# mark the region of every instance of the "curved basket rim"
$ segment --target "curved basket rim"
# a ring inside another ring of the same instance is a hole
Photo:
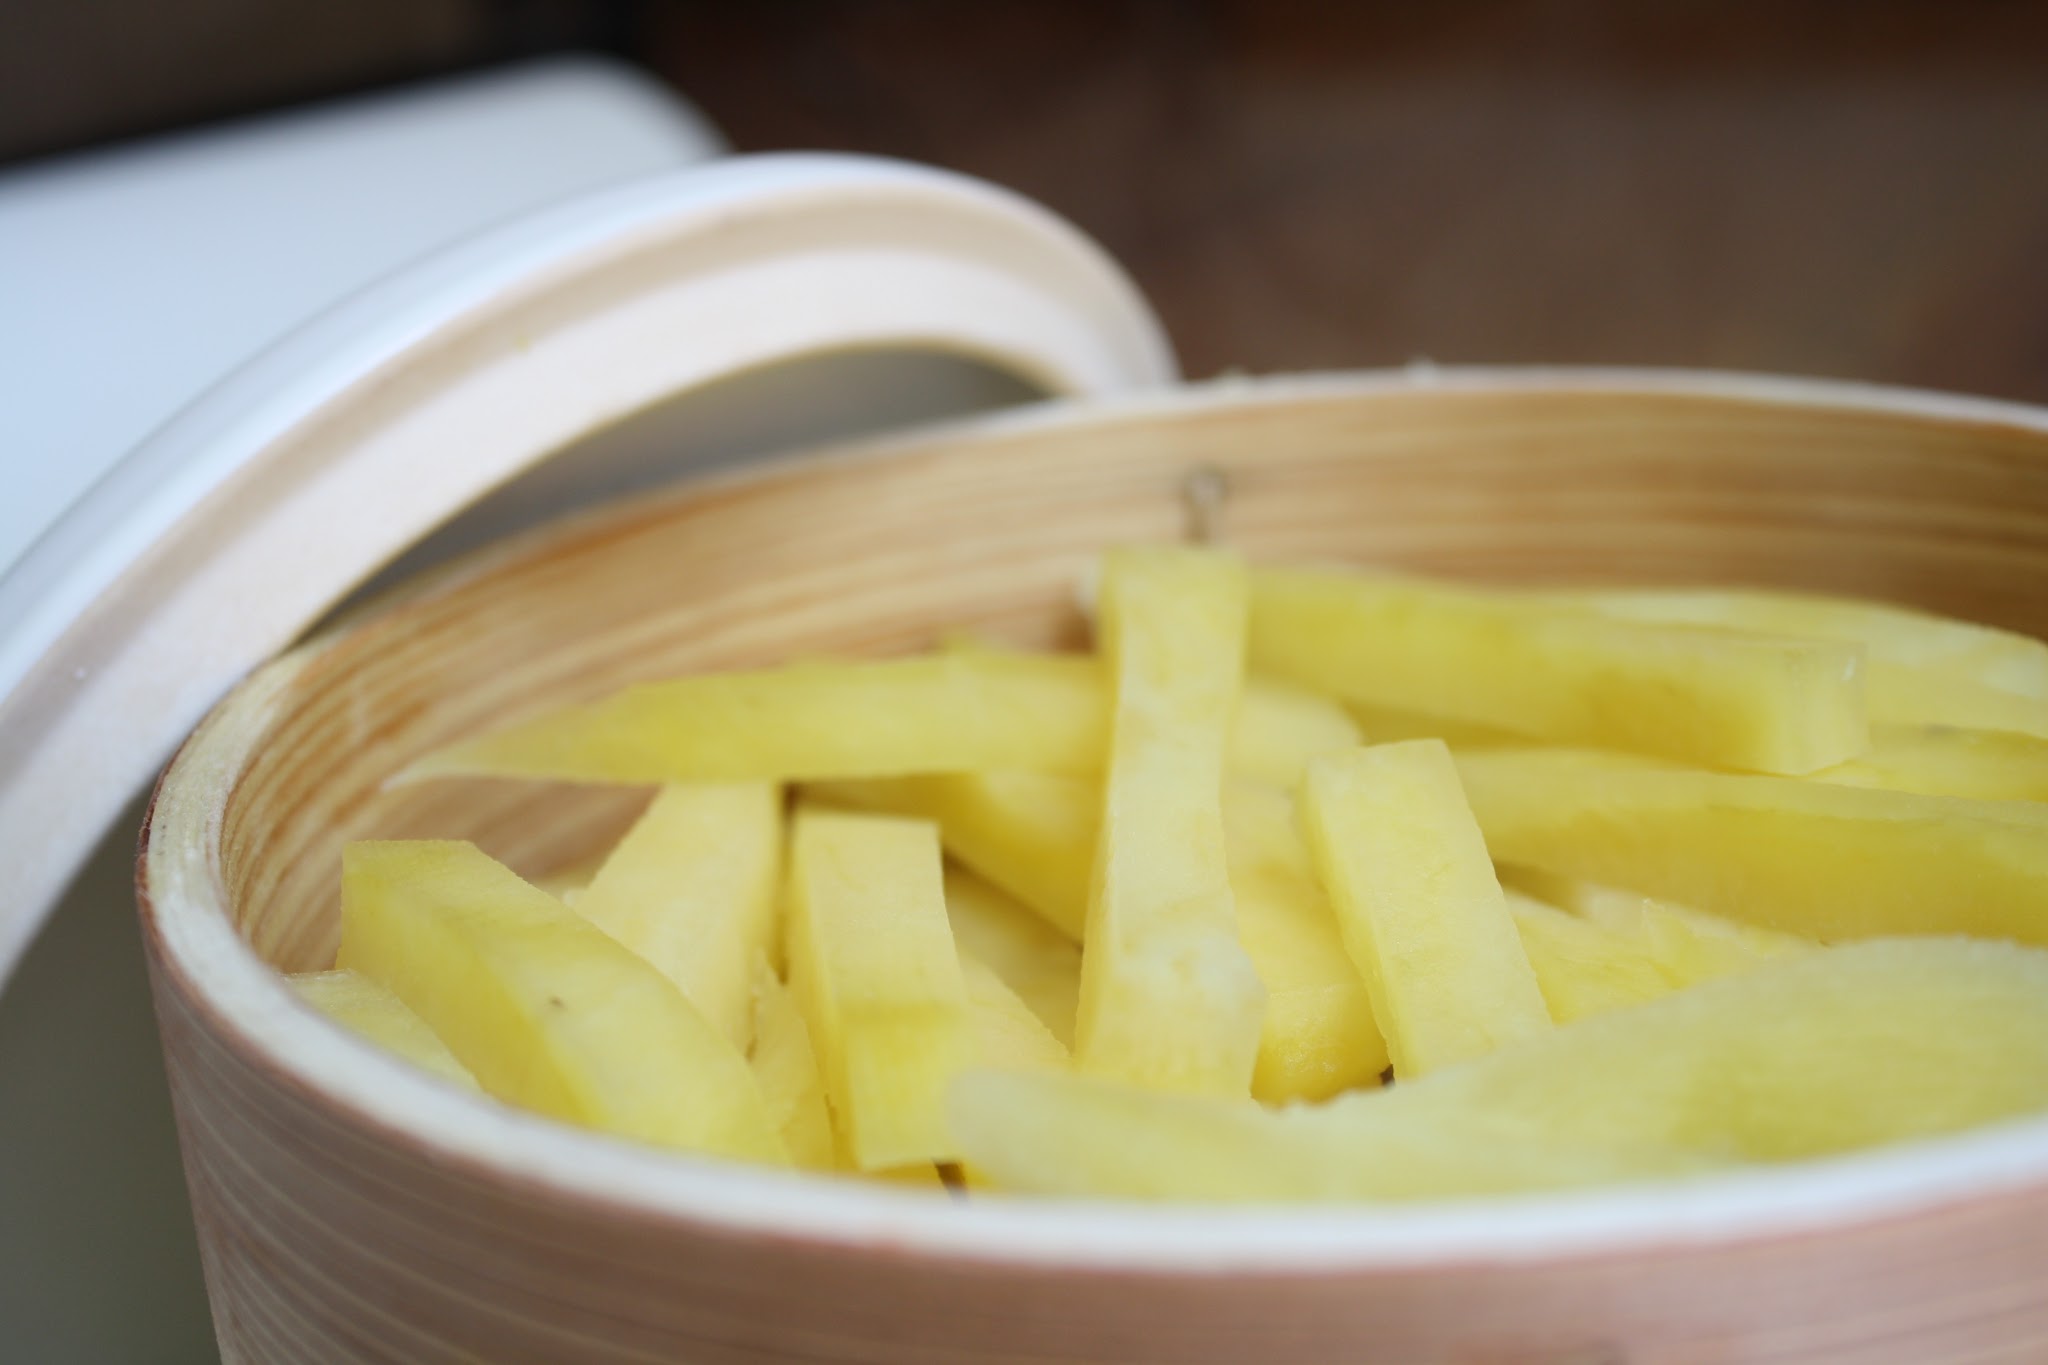
[[[222,702],[185,744],[161,780],[143,831],[137,895],[161,990],[176,989],[217,1039],[275,1082],[431,1154],[436,1163],[559,1200],[688,1231],[917,1255],[990,1265],[1161,1274],[1330,1274],[1618,1257],[1842,1232],[2048,1189],[2048,1115],[1940,1139],[1791,1166],[1730,1172],[1685,1182],[1413,1206],[1285,1207],[1164,1206],[981,1196],[964,1206],[926,1193],[691,1157],[593,1134],[453,1090],[308,1011],[232,929],[219,868],[218,813],[203,798],[248,752],[241,739],[297,671],[339,637],[329,635],[271,662]],[[1838,381],[1646,369],[1411,366],[1401,370],[1221,380],[1184,389],[1003,413],[905,437],[871,439],[690,483],[662,498],[799,472],[810,460],[875,457],[975,437],[997,439],[1141,420],[1149,416],[1440,390],[1494,396],[1529,392],[1693,397],[2011,429],[2048,438],[2048,411],[2014,403]],[[519,548],[545,540],[554,526],[527,533]]]

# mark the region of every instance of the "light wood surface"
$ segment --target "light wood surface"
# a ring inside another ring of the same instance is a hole
[[[1171,1361],[1511,1365],[1703,1365],[1707,1362],[2029,1362],[2048,1358],[2048,1124],[1713,1185],[1433,1210],[1215,1213],[942,1200],[672,1157],[576,1133],[445,1090],[356,1044],[297,1006],[270,972],[323,966],[334,948],[338,850],[350,837],[466,836],[531,873],[584,856],[630,818],[636,795],[502,782],[385,787],[386,777],[432,746],[523,708],[597,694],[632,679],[810,655],[910,650],[959,625],[1035,642],[1076,639],[1075,578],[1102,545],[1185,535],[1189,478],[1224,480],[1217,530],[1253,556],[1369,560],[1496,581],[1753,582],[1870,593],[2048,633],[2048,415],[1840,388],[1511,373],[1279,383],[1051,414],[776,468],[617,508],[486,552],[269,667],[213,714],[165,778],[144,844],[145,931],[211,1294],[230,1361]]]

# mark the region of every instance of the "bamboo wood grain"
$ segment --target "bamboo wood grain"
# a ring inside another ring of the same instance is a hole
[[[622,506],[491,550],[269,666],[214,712],[163,780],[140,868],[147,944],[216,1320],[230,1361],[1364,1362],[1370,1365],[1701,1365],[1711,1362],[2027,1362],[2048,1359],[2048,1123],[1738,1182],[1434,1210],[1213,1213],[941,1199],[677,1158],[573,1132],[439,1087],[337,1033],[296,1005],[271,972],[323,966],[334,949],[339,848],[361,836],[469,837],[532,873],[577,860],[617,833],[645,795],[516,783],[383,784],[419,753],[491,721],[648,677],[812,655],[906,651],[960,624],[1035,642],[1077,638],[1074,579],[1102,545],[1183,535],[1190,473],[1219,472],[1227,489],[1215,529],[1252,556],[1377,561],[1495,581],[1767,583],[1873,594],[2048,633],[2048,427],[1850,389],[1506,374],[1432,387],[1368,380],[1260,386],[1031,419],[802,461]]]

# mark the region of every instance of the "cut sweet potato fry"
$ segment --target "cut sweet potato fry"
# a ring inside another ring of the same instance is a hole
[[[2018,732],[1935,726],[1876,726],[1871,749],[1859,758],[1814,774],[1817,780],[1847,785],[1985,800],[2048,802],[2048,739]]]
[[[1313,764],[1303,790],[1303,825],[1350,956],[1363,976],[1398,1079],[1407,1080],[1471,1059],[1552,1024],[1446,746],[1433,739],[1356,749]]]
[[[1559,742],[1639,751],[1720,767],[1804,774],[1855,757],[1867,744],[1861,649],[1852,645],[1619,621],[1513,596],[1364,573],[1265,570],[1254,574],[1249,666],[1350,701],[1441,715]]]
[[[575,910],[663,972],[743,1052],[751,1042],[755,967],[773,956],[782,837],[781,793],[770,784],[678,784],[664,787],[575,901]]]
[[[2010,732],[2048,739],[2048,701],[1930,672],[1880,665],[1870,669],[1868,681],[1869,715],[1872,724],[1895,727],[1940,726]]]
[[[1225,786],[1226,859],[1236,908],[1239,938],[1268,994],[1252,1091],[1264,1101],[1322,1097],[1374,1081],[1389,1063],[1361,977],[1345,951],[1295,823],[1292,800],[1282,791],[1242,780]],[[949,851],[987,876],[1002,868],[1007,888],[1031,888],[1034,906],[1052,923],[1084,917],[1087,872],[1077,853],[1095,843],[1097,793],[1085,780],[1041,775],[998,775],[819,785],[809,790],[906,813],[936,815]],[[1039,1013],[1064,1043],[1071,1039],[1079,955],[1039,948],[1040,969],[1027,981],[1008,969],[1006,950],[984,944],[978,951],[1036,1007],[1040,989],[1055,983],[1062,994]],[[984,930],[980,914],[999,893],[974,883],[960,886],[949,873],[948,894],[956,936]]]
[[[944,881],[948,915],[963,961],[970,955],[988,966],[1032,1011],[1064,1049],[1071,1051],[1079,991],[1080,950],[1013,898],[971,874],[948,867]]]
[[[827,803],[931,820],[939,826],[943,846],[951,856],[1034,911],[1076,943],[1084,930],[1098,816],[1099,794],[1095,784],[1076,778],[1023,772],[973,773],[810,784],[805,793]]]
[[[1859,645],[1866,651],[1867,712],[1871,723],[1904,726],[1944,725],[2015,731],[2048,738],[2048,644],[2014,633],[1880,603],[1779,591],[1625,589],[1535,594],[1548,603],[1634,622],[1731,628]]]
[[[1246,600],[1242,568],[1227,555],[1185,548],[1114,552],[1106,558],[1100,612],[1104,656],[1111,669],[1115,701],[1113,736],[1084,944],[1074,1062],[1091,1074],[1179,1091],[1248,1095],[1266,995],[1238,939],[1224,850],[1221,796],[1228,729],[1241,685]]]
[[[1006,1188],[1068,1195],[1221,1200],[1386,1199],[1472,1195],[1697,1171],[1714,1165],[1790,1161],[1953,1132],[2048,1109],[2048,952],[2009,945],[1955,940],[1891,940],[1810,953],[1544,1034],[1426,1079],[1281,1114],[1217,1100],[1155,1095],[1055,1075],[972,1073],[957,1085],[949,1107],[966,1156],[983,1178]]]
[[[755,966],[751,1063],[771,1117],[794,1163],[805,1169],[827,1171],[838,1168],[837,1146],[815,1053],[801,1010],[791,990],[764,961]]]
[[[792,838],[788,934],[791,979],[817,1052],[836,1126],[859,1169],[871,1171],[955,1159],[943,1112],[944,1087],[975,1059],[976,1043],[964,983],[946,915],[937,831],[929,822],[799,809]]]
[[[1067,1070],[1071,1061],[1068,1052],[1027,1004],[992,968],[964,949],[959,958],[978,1043],[978,1065],[1002,1069]]]
[[[1265,1101],[1321,1097],[1374,1082],[1389,1062],[1362,979],[1348,957],[1295,823],[1292,800],[1282,791],[1249,782],[1232,782],[1225,787],[1226,858],[1236,907],[1239,937],[1268,993],[1252,1092]],[[1071,1039],[1080,955],[1009,898],[969,877],[949,872],[947,886],[956,939],[985,958],[1036,1010],[1063,1043]],[[1078,779],[1032,778],[1045,826],[1082,830],[1067,842],[1093,844],[1095,793]]]
[[[1344,1090],[1377,1084],[1389,1061],[1388,1047],[1375,1020],[1364,977],[1351,960],[1297,824],[1293,799],[1283,791],[1248,783],[1232,783],[1226,790],[1224,808],[1229,870],[1238,913],[1239,936],[1269,994],[1252,1087],[1254,1097],[1269,1103],[1327,1098]]]
[[[1507,747],[1524,747],[1541,742],[1528,736],[1481,723],[1351,701],[1345,707],[1360,728],[1366,742],[1377,744],[1429,738],[1441,739],[1455,749]]]
[[[2048,1108],[2048,953],[2020,946],[1955,939],[1881,940],[1782,957],[1744,974],[1708,982],[1620,1014],[1592,1019],[1460,1072],[1450,1072],[1413,1100],[1420,1108],[1477,1109],[1524,1118],[1559,1139],[1592,1144],[1648,1142],[1752,1161],[1790,1160],[1948,1132]]]
[[[1333,698],[1282,682],[1252,678],[1245,681],[1231,728],[1226,770],[1239,779],[1292,789],[1302,778],[1310,761],[1319,756],[1357,746],[1361,737],[1357,722]]]
[[[977,1187],[1006,1192],[1088,1198],[1233,1203],[1289,1203],[1446,1199],[1561,1189],[1689,1173],[1709,1164],[1693,1154],[1640,1144],[1599,1148],[1549,1138],[1532,1125],[1478,1113],[1388,1115],[1382,1123],[1308,1124],[1309,1108],[1272,1110],[1253,1103],[1154,1091],[1068,1074],[974,1070],[962,1077],[950,1095],[949,1110]],[[1398,1085],[1387,1092],[1334,1101],[1330,1107],[1388,1101],[1409,1087]]]
[[[1099,651],[1049,655],[957,640],[915,659],[833,660],[648,683],[477,735],[421,760],[398,781],[453,775],[655,786],[652,802],[615,849],[533,886],[465,843],[371,842],[347,850],[340,969],[293,981],[310,1004],[428,1069],[530,1110],[635,1140],[956,1194],[968,1186],[1093,1196],[1257,1200],[1458,1198],[1692,1175],[1913,1139],[2048,1109],[2048,644],[1873,602],[1745,590],[1496,590],[1345,569],[1249,570],[1226,551],[1170,545],[1111,551],[1084,593]],[[783,794],[799,797],[784,858]]]
[[[948,853],[1079,941],[1085,920],[1100,805],[1099,792],[1065,776],[1008,771],[814,783],[806,791],[821,801],[936,821]],[[1229,766],[1235,775],[1292,786],[1313,757],[1357,743],[1357,726],[1330,700],[1277,684],[1247,684],[1233,723]]]
[[[1320,754],[1356,745],[1360,738],[1357,726],[1340,703],[1327,696],[1270,679],[1245,678],[1231,726],[1227,765],[1232,774],[1247,780],[1292,788],[1301,778],[1309,761]],[[1002,648],[966,632],[949,632],[941,636],[940,647],[949,652],[997,652]]]
[[[568,908],[466,843],[386,841],[351,844],[344,853],[342,935],[338,966],[360,971],[390,990],[428,1023],[487,1093],[544,1114],[645,1142],[771,1162],[788,1160],[745,1059],[661,972]]]
[[[1507,904],[1553,1021],[1561,1026],[1592,1015],[1636,1005],[1669,993],[1675,988],[1670,979],[1624,935],[1508,888]]]
[[[2048,811],[2023,803],[1980,802],[1768,777],[1701,772],[1593,750],[1535,749],[1461,754],[1456,765],[1494,857],[1579,879],[1627,889],[1795,935],[1827,941],[1901,934],[1956,934],[2048,943]]]
[[[1682,589],[1614,589],[1543,593],[1545,599],[1635,621],[1715,627],[1861,645],[1873,667],[1901,668],[2048,701],[2048,644],[2017,633],[1880,602],[1783,590]]]
[[[702,675],[640,685],[588,705],[553,710],[429,755],[404,774],[406,780],[443,775],[507,776],[618,783],[784,781],[1006,769],[1090,773],[1101,769],[1107,738],[1103,685],[1087,658],[1000,654],[951,654],[873,662],[804,664],[764,671]]]
[[[1505,888],[1570,912],[1622,937],[1632,950],[1654,964],[1676,989],[1751,969],[1783,954],[1815,950],[1815,941],[1628,891],[1523,867],[1503,864],[1498,870]]]
[[[1322,694],[1272,679],[1244,678],[1231,724],[1227,766],[1235,776],[1251,781],[1290,788],[1299,782],[1309,761],[1323,753],[1347,748],[1361,742],[1357,724],[1337,701]],[[998,648],[973,636],[955,632],[941,638],[942,648],[957,652],[988,652]]]
[[[371,1042],[429,1072],[472,1092],[479,1088],[472,1074],[456,1059],[432,1028],[394,994],[361,973],[345,969],[294,975],[289,980],[299,996],[328,1017]]]
[[[881,661],[801,664],[769,670],[702,675],[641,684],[590,704],[554,709],[430,754],[400,775],[404,781],[451,775],[541,778],[598,783],[789,782],[939,773],[1036,772],[1095,775],[1104,765],[1111,703],[1105,674],[1092,656],[970,651]],[[1334,701],[1277,682],[1248,687],[1229,717],[1231,767],[1267,780],[1293,782],[1313,756],[1356,741],[1355,725]]]

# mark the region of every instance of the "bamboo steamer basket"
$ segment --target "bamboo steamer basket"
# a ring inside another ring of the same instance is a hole
[[[210,715],[162,780],[139,867],[145,935],[215,1319],[229,1361],[1162,1361],[1518,1365],[1702,1365],[1706,1362],[2020,1362],[2048,1360],[2048,1121],[1704,1183],[1427,1207],[1211,1210],[940,1196],[722,1164],[611,1141],[456,1093],[378,1053],[298,1005],[276,973],[326,966],[337,943],[338,852],[352,837],[468,837],[531,875],[583,858],[617,833],[645,795],[533,784],[465,782],[386,787],[387,777],[432,747],[529,706],[587,698],[638,678],[820,655],[907,651],[961,624],[1039,644],[1079,639],[1075,578],[1102,545],[1204,534],[1267,558],[1365,560],[1495,582],[1740,582],[1874,594],[2038,633],[2048,632],[2048,413],[1850,386],[1704,376],[1502,370],[1275,380],[1055,407],[723,477],[542,529],[445,569],[263,668]]]

